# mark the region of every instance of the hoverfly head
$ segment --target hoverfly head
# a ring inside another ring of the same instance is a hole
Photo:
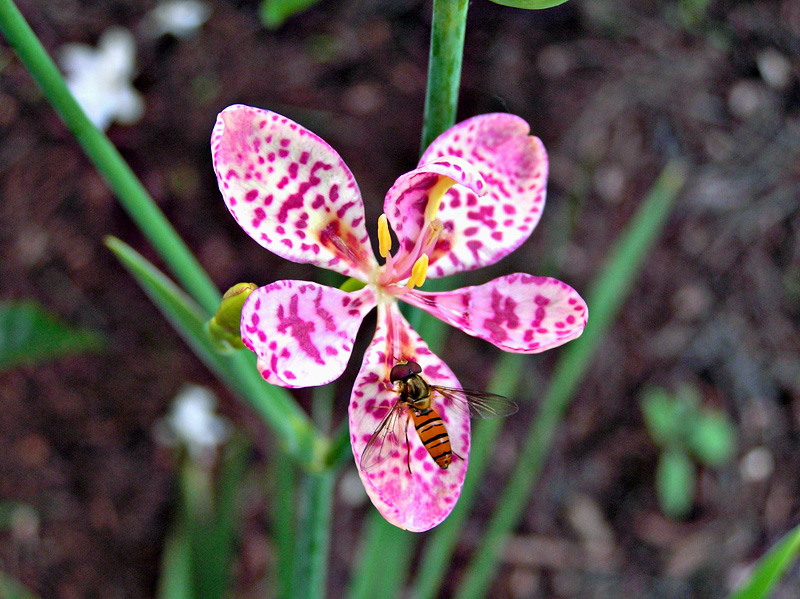
[[[416,374],[420,374],[422,370],[419,364],[413,361],[403,361],[395,365],[390,372],[390,381],[393,383],[405,380]]]

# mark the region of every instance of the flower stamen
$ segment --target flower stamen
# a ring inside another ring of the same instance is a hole
[[[409,290],[415,287],[419,287],[423,285],[426,279],[429,259],[427,254],[423,254],[414,264],[412,268],[412,273],[406,284]]]
[[[378,230],[379,250],[380,256],[386,259],[391,249],[392,243],[390,230],[387,217],[385,214],[381,214],[378,220]]]
[[[428,192],[428,200],[425,212],[425,218],[426,222],[432,221],[436,218],[441,201],[445,194],[457,182],[450,178],[445,176],[439,176],[438,180],[432,188]]]

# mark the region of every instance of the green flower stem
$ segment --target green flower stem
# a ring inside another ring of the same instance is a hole
[[[267,496],[271,499],[272,539],[277,550],[276,565],[276,571],[274,575],[275,596],[279,599],[293,599],[292,590],[296,546],[295,541],[295,515],[297,503],[297,470],[292,463],[285,460],[276,459],[271,460],[270,477],[272,484],[267,490]]]
[[[206,599],[223,599],[226,595],[229,585],[236,546],[235,540],[240,529],[242,513],[239,502],[249,456],[249,444],[241,437],[235,434],[220,454],[218,474],[214,477],[214,471],[203,465],[201,475],[208,479],[213,509],[208,513],[190,514],[188,526],[192,542],[192,551],[194,566],[194,585],[196,597]],[[202,493],[202,487],[198,490],[190,488],[185,491]],[[215,477],[217,482],[214,489]]]
[[[489,464],[495,441],[505,422],[505,419],[497,418],[476,422],[472,432],[472,445],[469,458],[469,466],[462,491],[457,504],[448,518],[434,530],[424,548],[411,596],[420,599],[436,596],[452,560],[452,556],[481,485],[483,475]],[[503,353],[494,369],[487,391],[512,398],[525,369],[526,355]]]
[[[191,545],[186,528],[186,523],[182,521],[174,522],[166,536],[160,564],[158,586],[156,593],[156,599],[193,599],[192,578],[192,566]],[[5,597],[2,592],[2,587],[0,587],[0,596]]]
[[[424,112],[424,119],[421,144],[423,152],[437,136],[455,124],[457,104],[459,91],[468,5],[468,0],[434,0],[433,7],[431,42],[429,57],[428,78]]]
[[[360,551],[361,555],[359,566],[353,576],[350,589],[347,595],[348,599],[388,599],[400,597],[404,582],[412,562],[409,558],[419,535],[398,528],[388,523],[377,511],[373,511],[369,516],[360,541]]]
[[[0,0],[0,29],[43,91],[45,96],[77,139],[86,153],[117,196],[121,204],[149,240],[173,273],[209,315],[217,309],[220,299],[218,290],[116,149],[104,134],[91,123],[70,92],[58,69],[12,0]]]
[[[434,0],[429,64],[421,147],[423,152],[437,136],[455,124],[462,63],[468,0]],[[365,599],[370,596],[381,597],[380,589],[400,589],[406,579],[411,556],[419,537],[388,524],[376,511],[363,534],[361,542],[362,550],[349,595],[350,599]],[[448,327],[436,318],[413,307],[403,305],[403,311],[412,326],[425,340],[434,353],[439,353],[443,347]],[[425,287],[426,291],[442,288],[439,281],[431,281]],[[457,286],[455,278],[449,277],[447,287]],[[387,576],[391,576],[392,584],[387,584]],[[393,564],[392,568],[386,569],[387,562]],[[341,447],[336,441],[332,447]]]
[[[316,472],[309,473],[303,476],[300,491],[300,500],[296,536],[293,591],[291,596],[300,599],[322,599],[325,593],[330,542],[330,532],[335,470],[328,467]],[[328,431],[331,423],[334,394],[334,385],[327,385],[313,389],[312,418],[319,431]]]
[[[590,315],[588,324],[582,336],[568,345],[561,356],[537,418],[533,423],[512,476],[502,494],[481,545],[476,551],[457,590],[456,599],[477,599],[485,596],[496,574],[499,561],[509,536],[522,515],[544,464],[544,460],[552,444],[557,429],[571,400],[603,338],[622,307],[624,300],[643,264],[645,257],[657,239],[676,198],[686,179],[686,166],[680,162],[672,162],[667,165],[630,222],[625,233],[619,238],[603,271],[595,280],[587,299]]]

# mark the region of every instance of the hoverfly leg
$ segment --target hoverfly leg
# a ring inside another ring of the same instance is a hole
[[[413,474],[412,473],[410,465],[410,443],[408,437],[408,418],[406,421],[405,431],[407,451],[407,466],[409,474]]]

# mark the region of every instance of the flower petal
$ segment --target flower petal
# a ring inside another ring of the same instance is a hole
[[[468,287],[448,292],[432,293],[415,290],[404,294],[403,299],[469,334],[488,341],[505,351],[520,353],[538,353],[558,346],[580,336],[585,328],[588,316],[587,305],[574,289],[564,283],[552,278],[517,273],[499,278],[479,286]]]
[[[492,264],[514,250],[526,240],[537,224],[544,206],[548,171],[548,158],[540,139],[529,135],[529,125],[522,119],[511,114],[496,113],[477,116],[458,124],[446,131],[435,140],[422,156],[420,164],[426,164],[442,156],[455,156],[463,158],[479,171],[487,184],[487,194],[481,197],[460,187],[452,188],[442,202],[438,217],[444,225],[444,232],[437,246],[439,255],[430,262],[428,277],[436,278]]]
[[[259,371],[268,382],[285,387],[302,387],[322,385],[338,378],[346,367],[358,329],[364,316],[376,305],[374,292],[368,287],[352,293],[314,283],[294,280],[281,280],[253,291],[242,308],[241,332],[243,344],[257,354]]]
[[[387,193],[384,202],[384,211],[400,242],[400,248],[395,257],[398,262],[404,255],[412,252],[425,225],[438,216],[438,210],[428,208],[430,198],[441,194],[440,187],[441,183],[451,184],[463,194],[484,195],[488,187],[480,173],[468,162],[454,156],[442,156],[399,177]],[[428,261],[434,262],[441,257],[449,245],[439,242]],[[443,231],[443,235],[450,237],[451,231]]]
[[[360,192],[351,172],[334,149],[316,135],[285,117],[266,110],[235,104],[225,109],[217,118],[211,141],[214,166],[219,186],[229,210],[240,225],[255,241],[276,254],[295,262],[310,263],[364,280],[377,266],[364,222],[364,211]]]
[[[392,524],[411,531],[425,531],[439,524],[452,510],[460,494],[466,472],[470,445],[470,425],[468,411],[456,408],[452,401],[435,392],[432,396],[432,406],[440,415],[448,432],[453,452],[452,461],[447,469],[441,469],[433,460],[421,442],[407,409],[402,408],[386,440],[388,444],[385,458],[367,472],[362,468],[361,456],[369,440],[384,417],[398,399],[389,380],[390,369],[400,359],[416,361],[422,368],[422,375],[428,383],[460,388],[460,384],[445,363],[432,352],[401,315],[396,303],[379,304],[377,331],[367,351],[353,390],[349,410],[351,442],[358,471],[367,492],[376,508]]]

